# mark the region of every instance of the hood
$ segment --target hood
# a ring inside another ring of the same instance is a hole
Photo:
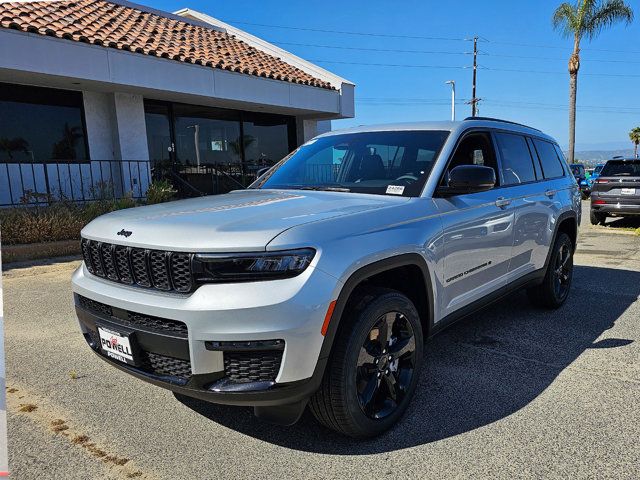
[[[409,201],[409,198],[334,192],[278,190],[255,190],[251,189],[217,195],[121,210],[101,216],[89,223],[82,231],[82,236],[89,239],[131,246],[191,252],[235,252],[265,250],[268,243],[279,234],[292,227],[307,223],[384,207]]]

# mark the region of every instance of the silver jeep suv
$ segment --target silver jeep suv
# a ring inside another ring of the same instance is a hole
[[[426,123],[364,127],[321,135],[304,144],[257,179],[247,190],[114,212],[94,220],[82,230],[83,265],[73,275],[73,289],[80,328],[89,346],[106,362],[141,379],[185,395],[223,404],[253,406],[256,416],[282,425],[297,422],[307,404],[320,423],[352,437],[374,436],[391,427],[406,410],[420,376],[426,340],[446,326],[514,289],[526,287],[533,303],[550,308],[560,307],[568,296],[580,213],[580,192],[555,140],[535,129],[496,119],[474,118],[460,122]]]

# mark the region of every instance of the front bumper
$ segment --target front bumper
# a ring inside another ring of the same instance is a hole
[[[190,295],[169,294],[116,284],[91,275],[81,266],[73,276],[76,310],[82,332],[89,345],[106,362],[141,379],[182,394],[216,403],[262,407],[285,405],[305,400],[319,387],[326,361],[320,354],[324,339],[321,329],[328,306],[338,289],[337,280],[321,271],[310,268],[297,277],[276,281],[219,285],[203,285]],[[272,378],[253,381],[230,381],[225,346],[233,342],[260,342],[275,339],[281,341],[279,365]],[[143,353],[145,365],[130,366],[111,359],[102,354],[98,345],[96,324],[135,335],[135,341]],[[185,332],[159,331],[122,321],[127,312],[186,325]],[[81,297],[113,309],[106,313],[97,307],[91,309],[80,303]],[[150,368],[159,363],[171,368]]]

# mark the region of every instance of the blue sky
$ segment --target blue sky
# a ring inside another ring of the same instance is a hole
[[[189,7],[214,16],[273,43],[356,83],[356,118],[334,122],[334,128],[364,124],[406,121],[448,119],[450,115],[450,91],[445,80],[456,80],[459,103],[456,110],[459,118],[470,114],[470,106],[462,103],[471,97],[472,42],[465,40],[479,35],[478,97],[483,99],[479,106],[481,115],[499,117],[529,124],[550,133],[563,145],[567,145],[568,59],[573,43],[552,30],[551,16],[559,0],[503,1],[499,0],[443,2],[439,1],[379,1],[315,2],[266,0],[256,1],[148,0],[149,6],[169,11]],[[630,0],[636,11],[636,21],[630,26],[618,25],[604,32],[593,43],[584,42],[578,90],[577,150],[630,148],[627,133],[633,127],[640,126],[640,1]],[[275,27],[280,26],[358,33],[362,35],[280,28]]]

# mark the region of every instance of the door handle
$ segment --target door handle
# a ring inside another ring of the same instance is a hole
[[[545,193],[546,196],[550,198],[554,196],[556,192],[553,190],[546,190]]]
[[[500,208],[504,208],[511,204],[511,200],[503,197],[496,198],[495,205]]]

